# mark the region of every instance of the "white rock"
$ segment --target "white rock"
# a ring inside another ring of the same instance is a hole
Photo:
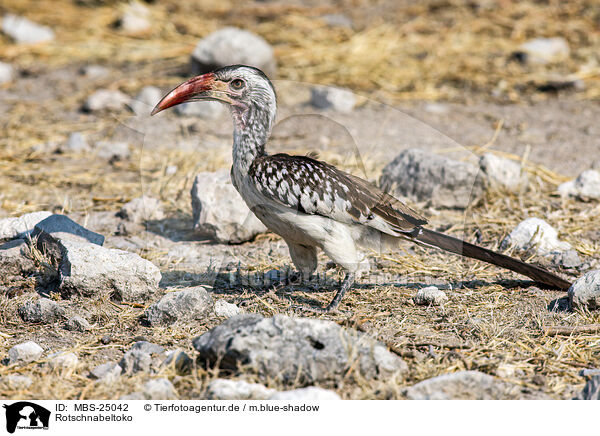
[[[19,237],[21,235],[32,231],[36,224],[52,215],[52,213],[48,211],[41,211],[39,212],[34,212],[23,215],[19,217],[0,219],[0,240],[5,239],[11,239]]]
[[[503,158],[490,153],[485,153],[480,159],[479,163],[482,170],[490,187],[513,191],[519,190],[527,185],[528,179],[520,164],[509,159]]]
[[[80,73],[89,78],[95,79],[107,76],[110,72],[109,68],[99,65],[87,65],[80,68]]]
[[[569,304],[573,308],[585,308],[591,310],[596,310],[600,309],[600,270],[594,270],[587,273],[574,282],[568,291]]]
[[[208,35],[199,42],[191,56],[191,68],[194,75],[206,73],[220,67],[238,64],[247,65],[259,68],[269,76],[276,73],[276,64],[271,46],[262,38],[248,31],[232,27],[226,27]]]
[[[9,359],[9,364],[26,363],[32,362],[40,358],[44,350],[36,343],[32,341],[28,341],[14,346],[8,351]]]
[[[215,119],[219,117],[224,110],[223,104],[216,101],[201,101],[197,102],[184,103],[174,107],[176,115],[190,117],[197,117],[205,119]]]
[[[449,112],[449,108],[447,105],[439,103],[428,103],[424,106],[424,110],[429,113],[434,114],[445,114]]]
[[[140,223],[149,220],[162,220],[165,216],[160,201],[154,198],[146,196],[142,196],[134,199],[124,204],[121,210],[117,215],[122,218],[133,222]]]
[[[47,298],[39,298],[34,301],[30,301],[26,303],[18,309],[18,314],[24,321],[34,323],[42,323],[47,324],[55,322],[59,320],[63,317],[64,311],[55,301]]]
[[[76,354],[71,352],[58,352],[52,354],[48,356],[48,363],[51,369],[57,371],[70,372],[74,371],[77,366],[78,362],[78,358]]]
[[[558,192],[563,196],[568,196],[580,198],[586,200],[596,200],[600,199],[600,172],[592,169],[584,171],[574,180],[563,183],[558,188]]]
[[[65,236],[58,238],[42,233],[38,238],[38,245],[42,244],[59,258],[59,289],[64,296],[80,295],[86,297],[107,297],[121,301],[138,302],[144,302],[156,292],[161,278],[161,272],[155,265],[135,254],[117,249],[110,249],[76,239]]]
[[[352,29],[354,26],[352,19],[347,16],[343,14],[326,14],[320,18],[328,25],[332,27],[342,27]]]
[[[351,90],[333,87],[323,87],[319,86],[311,89],[311,104],[318,109],[331,109],[340,112],[347,113],[352,111],[356,104],[356,98],[354,94]]]
[[[215,379],[209,383],[206,394],[207,399],[218,400],[263,400],[267,399],[278,391],[268,388],[261,384],[251,383],[241,380]]]
[[[110,384],[117,380],[120,376],[122,372],[121,366],[116,363],[112,362],[108,362],[97,366],[90,372],[90,377],[106,384]]]
[[[570,51],[567,41],[563,38],[559,37],[553,38],[537,38],[526,42],[519,47],[518,52],[523,54],[524,60],[525,62],[535,64],[546,64],[552,62],[560,61],[568,58]]]
[[[131,108],[136,115],[150,115],[151,112],[155,105],[159,102],[162,97],[162,93],[160,89],[154,86],[145,86],[140,92],[129,104]]]
[[[126,142],[118,141],[114,142],[108,141],[99,141],[95,143],[94,148],[98,156],[98,157],[109,160],[124,160],[130,158],[130,145]]]
[[[33,380],[29,377],[24,375],[16,374],[9,374],[1,379],[9,388],[14,389],[27,389],[33,384]]]
[[[65,329],[70,331],[74,331],[83,332],[90,330],[92,328],[88,321],[84,318],[78,315],[74,315],[74,316],[68,319],[65,323]]]
[[[142,391],[146,399],[157,400],[170,400],[177,399],[177,394],[175,389],[172,383],[168,379],[162,378],[149,380],[144,386]]]
[[[12,81],[14,77],[14,70],[12,66],[12,65],[2,62],[0,62],[0,84],[6,83]]]
[[[266,228],[249,209],[231,182],[229,170],[224,170],[217,172],[201,172],[196,177],[191,191],[194,227],[202,236],[209,237],[221,243],[239,243],[251,240],[258,234],[266,232]]]
[[[152,325],[167,325],[179,321],[203,320],[213,307],[212,297],[203,287],[195,287],[167,293],[156,303],[150,306],[146,312],[146,319]]]
[[[125,32],[131,34],[141,33],[147,30],[151,27],[150,16],[150,10],[144,5],[136,1],[132,1],[124,7],[124,11],[119,21],[119,27]]]
[[[318,401],[337,400],[341,400],[340,396],[336,393],[330,390],[324,389],[319,387],[309,386],[309,387],[286,391],[278,392],[272,395],[267,399],[272,400],[304,401]]]
[[[543,256],[549,255],[554,252],[566,251],[572,248],[570,244],[559,240],[557,231],[544,220],[537,218],[528,218],[517,225],[517,226],[502,242],[501,247],[505,249],[510,246],[513,246],[519,250],[526,250],[535,249],[537,254]]]
[[[445,293],[434,286],[424,288],[420,289],[417,293],[413,298],[415,304],[420,305],[432,305],[436,306],[441,305],[448,301],[448,297]]]
[[[96,91],[88,97],[83,106],[83,110],[90,112],[105,110],[109,110],[114,111],[123,109],[129,105],[131,100],[130,97],[118,90],[113,90],[101,89]]]
[[[26,18],[10,14],[6,14],[2,20],[2,31],[18,43],[27,44],[31,44],[50,41],[54,39],[54,32],[48,27],[40,25],[31,21]]]
[[[74,132],[69,135],[69,137],[64,146],[61,146],[61,150],[72,152],[88,152],[91,148],[89,144],[83,134],[79,132]]]
[[[214,311],[217,316],[229,318],[236,315],[237,315],[243,312],[237,305],[233,304],[221,299],[216,301],[214,307]]]

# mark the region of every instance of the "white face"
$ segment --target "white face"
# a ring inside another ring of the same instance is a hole
[[[228,87],[228,95],[232,101],[232,106],[237,107],[243,110],[248,108],[250,104],[266,109],[273,119],[276,111],[276,95],[273,86],[265,75],[260,71],[250,67],[242,66],[236,67],[226,67],[219,70],[215,71],[215,80],[226,83]]]

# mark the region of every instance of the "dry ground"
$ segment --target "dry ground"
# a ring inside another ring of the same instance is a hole
[[[527,191],[514,195],[492,193],[466,212],[424,210],[433,226],[494,248],[522,218],[540,216],[559,229],[559,237],[571,243],[585,262],[585,269],[597,268],[600,255],[600,204],[562,200],[555,194],[556,186],[600,159],[598,90],[599,12],[596,2],[487,2],[479,8],[460,1],[375,2],[366,10],[361,2],[313,7],[297,1],[288,6],[260,3],[234,7],[234,2],[165,2],[151,6],[157,24],[148,35],[125,36],[110,26],[118,15],[116,2],[53,2],[54,8],[30,7],[44,2],[0,2],[0,12],[15,11],[56,28],[59,43],[25,48],[0,39],[0,56],[21,68],[22,77],[0,89],[0,217],[45,209],[68,214],[80,223],[107,236],[106,246],[129,249],[156,263],[163,273],[163,287],[212,283],[215,296],[236,303],[249,312],[293,314],[292,303],[323,304],[333,296],[333,286],[275,288],[257,283],[253,286],[229,281],[228,271],[253,276],[289,264],[284,242],[271,234],[238,246],[223,246],[200,240],[191,230],[189,191],[195,173],[229,166],[231,126],[226,116],[214,121],[177,118],[172,112],[150,120],[127,112],[86,114],[79,110],[85,98],[97,88],[118,88],[134,96],[143,85],[153,84],[166,90],[185,78],[187,57],[198,38],[226,23],[252,28],[274,45],[280,66],[281,123],[275,130],[272,149],[319,153],[322,158],[375,181],[382,167],[404,147],[418,146],[468,159],[487,149],[523,161],[532,181]],[[546,335],[543,326],[600,324],[600,314],[564,311],[564,294],[540,289],[502,270],[407,244],[395,253],[372,253],[371,275],[362,279],[345,299],[342,308],[354,313],[322,316],[371,333],[408,360],[410,371],[404,379],[372,383],[347,379],[334,388],[345,398],[400,398],[403,387],[437,374],[474,368],[557,398],[570,398],[585,382],[577,373],[584,368],[599,367],[600,345],[599,333],[580,333],[564,336]],[[117,361],[135,338],[143,337],[169,348],[182,348],[192,356],[191,339],[223,321],[214,317],[202,323],[164,328],[143,328],[138,319],[145,308],[102,301],[67,301],[70,312],[86,311],[95,328],[89,333],[72,333],[55,326],[24,324],[15,309],[36,295],[36,276],[24,279],[4,278],[0,308],[0,356],[14,344],[33,338],[48,350],[74,350],[81,359],[76,373],[50,378],[44,366],[0,367],[0,376],[17,372],[31,375],[35,382],[31,390],[17,391],[1,386],[0,396],[11,398],[117,398],[136,389],[148,376],[129,377],[110,389],[93,384],[86,376],[88,370],[105,361]],[[507,61],[511,51],[528,37],[559,35],[567,37],[573,52],[568,63],[532,70]],[[129,140],[135,151],[130,159],[110,163],[89,155],[51,153],[38,144],[63,141],[72,130],[86,133],[91,140]],[[350,115],[316,114],[306,104],[307,86],[299,82],[348,85],[364,98],[362,106]],[[127,201],[144,193],[161,199],[169,218],[142,226],[128,226],[124,234],[113,214]],[[551,95],[535,91],[535,84],[551,73],[583,77],[587,89]],[[214,374],[198,370],[185,378],[165,369],[183,399],[199,397]],[[429,283],[442,284],[451,300],[443,307],[418,307],[410,302],[417,289]],[[321,14],[343,12],[355,20],[356,29],[330,28],[317,19]],[[77,73],[82,65],[103,64],[110,71],[104,78],[90,78]],[[205,273],[209,266],[223,268],[215,281]],[[442,109],[430,107],[431,100],[442,100]],[[169,176],[165,168],[176,164],[178,172]],[[562,271],[572,279],[583,271]],[[106,345],[98,340],[107,334],[113,339]]]

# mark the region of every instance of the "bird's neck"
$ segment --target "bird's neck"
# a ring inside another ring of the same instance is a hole
[[[265,155],[265,145],[270,135],[273,121],[275,115],[274,111],[271,111],[256,105],[250,105],[250,107],[240,108],[236,107],[232,108],[232,115],[234,120],[233,169],[243,175],[247,174],[251,164],[258,157]]]

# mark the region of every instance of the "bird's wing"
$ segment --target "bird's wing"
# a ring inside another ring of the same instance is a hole
[[[258,189],[266,198],[303,213],[321,215],[345,223],[360,223],[377,229],[387,234],[397,236],[401,234],[411,233],[427,223],[426,219],[394,197],[382,191],[371,183],[336,168],[326,163],[302,156],[291,156],[284,153],[256,158],[249,169],[249,175]]]

